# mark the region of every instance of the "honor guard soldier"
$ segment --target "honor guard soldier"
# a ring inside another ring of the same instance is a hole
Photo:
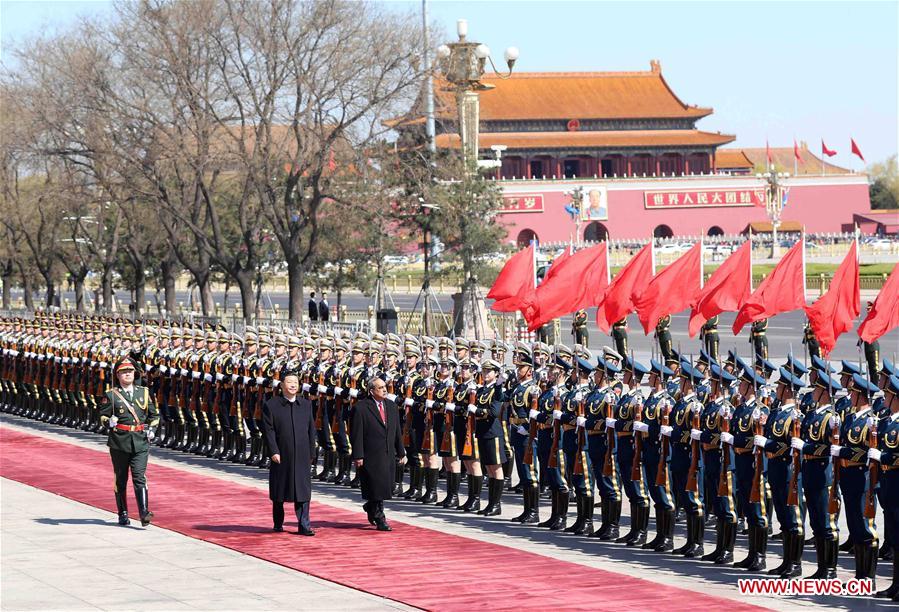
[[[541,390],[533,378],[533,360],[530,348],[525,343],[518,343],[513,352],[513,365],[517,368],[515,385],[509,397],[510,411],[511,441],[518,469],[518,476],[523,492],[523,512],[511,520],[525,524],[539,523],[539,479],[535,468],[536,462],[525,463],[526,452],[532,459],[536,454],[535,450],[536,440],[531,434],[531,421],[540,414],[535,407]],[[535,414],[531,416],[532,408]],[[526,449],[531,444],[530,450]]]
[[[654,335],[658,343],[660,351],[666,361],[672,357],[673,351],[672,337],[670,331],[671,317],[669,313],[660,318],[656,326]]]
[[[703,409],[703,405],[694,390],[694,386],[702,382],[703,376],[687,362],[682,362],[680,366],[681,386],[681,397],[676,401],[669,420],[670,426],[660,428],[661,435],[670,436],[670,467],[674,491],[679,499],[677,504],[686,513],[687,543],[671,552],[689,558],[701,557],[704,550],[704,510],[702,496],[702,481],[701,466],[697,465],[696,471],[691,474],[691,466],[694,454],[691,448],[693,421],[699,419]],[[691,480],[695,478],[695,486]]]
[[[667,423],[674,402],[665,388],[665,382],[674,376],[674,371],[652,359],[648,383],[650,390],[649,395],[643,405],[642,421],[634,423],[633,430],[643,435],[642,447],[643,471],[646,486],[655,508],[656,524],[656,537],[641,547],[663,553],[673,550],[674,502],[671,492],[671,478],[667,458],[667,452],[662,453],[660,428]]]
[[[899,534],[899,376],[891,375],[883,386],[885,394],[884,404],[889,412],[882,420],[878,428],[877,447],[868,450],[868,460],[876,463],[875,468],[879,475],[880,502],[882,507],[885,523],[890,526],[892,534]],[[892,571],[892,581],[889,587],[876,593],[876,597],[899,601],[899,556],[895,540],[893,540]]]
[[[569,488],[565,466],[564,452],[561,447],[560,440],[555,438],[556,429],[560,429],[562,424],[554,419],[557,411],[561,419],[561,395],[565,393],[566,375],[571,366],[569,362],[555,355],[552,362],[547,364],[545,387],[538,400],[538,414],[535,418],[538,424],[537,445],[537,456],[542,470],[546,472],[547,483],[550,493],[552,510],[549,518],[538,525],[553,530],[563,530],[567,525],[567,518],[569,503]],[[537,343],[537,351],[542,351],[545,344]]]
[[[134,385],[135,366],[127,357],[118,362],[113,369],[119,386],[106,393],[100,409],[102,423],[109,428],[107,444],[109,448],[115,474],[115,493],[119,525],[129,525],[126,495],[128,477],[130,472],[142,526],[149,525],[153,516],[149,509],[147,484],[145,475],[149,452],[149,445],[153,441],[159,420],[157,411],[149,390],[145,387]]]
[[[435,402],[433,397],[435,384],[434,376],[438,368],[437,351],[433,350],[431,355],[423,358],[420,365],[421,380],[412,393],[415,400],[413,428],[421,454],[425,492],[415,500],[425,504],[433,504],[437,502],[437,489],[441,462],[434,433]]]
[[[813,533],[817,556],[818,570],[809,578],[816,579],[831,579],[836,577],[836,567],[838,555],[838,512],[831,512],[830,500],[834,474],[834,466],[830,453],[832,429],[839,432],[840,422],[830,402],[831,395],[841,388],[838,382],[822,371],[816,373],[816,386],[801,426],[800,437],[791,437],[791,447],[802,453],[801,473],[805,500]]]
[[[806,319],[803,332],[803,343],[806,347],[808,354],[813,357],[821,358],[820,346],[809,321]]]
[[[867,363],[869,376],[872,381],[876,381],[877,373],[880,369],[880,347],[877,339],[869,343],[859,338],[859,342],[863,349],[865,359]],[[868,302],[865,312],[869,313],[873,307],[873,302]]]
[[[480,367],[467,358],[460,360],[459,366],[461,375],[459,383],[454,387],[454,428],[459,457],[464,463],[467,473],[468,498],[459,508],[465,512],[480,512],[480,496],[483,483],[479,447],[476,434],[476,425],[469,409],[475,405],[474,400],[478,391],[477,376]],[[457,352],[460,345],[457,340]]]
[[[588,315],[586,309],[581,308],[574,313],[572,324],[572,334],[574,338],[574,343],[587,347],[589,343],[588,320]]]
[[[586,428],[588,435],[588,453],[601,500],[601,526],[592,535],[602,541],[613,541],[618,538],[622,503],[621,476],[615,454],[617,443],[617,435],[612,435],[608,427],[614,429],[615,425],[608,425],[610,416],[614,414],[619,398],[623,391],[621,383],[615,379],[620,375],[620,368],[612,361],[597,358],[598,365],[593,371],[593,387],[585,399]],[[612,447],[608,447],[611,439]]]
[[[628,351],[627,317],[625,317],[612,324],[611,335],[617,351],[620,355],[626,355]]]
[[[503,427],[500,417],[502,408],[502,394],[498,377],[503,365],[491,359],[487,359],[481,364],[484,380],[477,392],[474,405],[468,407],[469,413],[474,415],[476,422],[476,434],[480,457],[488,473],[488,505],[477,513],[487,516],[501,515],[501,501],[503,489],[503,464],[506,460]]]
[[[835,461],[841,461],[839,486],[842,494],[847,523],[850,533],[849,539],[853,544],[855,558],[856,578],[875,578],[878,548],[878,540],[873,518],[866,518],[864,511],[868,484],[868,469],[867,460],[870,439],[869,432],[876,434],[877,422],[867,398],[877,389],[864,377],[856,372],[849,383],[851,407],[842,417],[839,444],[830,445],[830,453]]]
[[[443,464],[446,474],[447,493],[445,498],[436,504],[447,509],[455,509],[459,507],[459,492],[461,481],[461,463],[458,453],[458,443],[455,426],[455,387],[462,384],[460,371],[458,380],[455,376],[460,365],[452,354],[452,346],[447,338],[447,351],[440,350],[443,354],[440,361],[437,380],[434,391],[434,437],[435,449]]]
[[[766,334],[768,323],[768,318],[752,322],[751,327],[750,341],[753,347],[754,355],[753,359],[761,358],[768,359],[768,340]]]
[[[415,337],[407,334],[404,340],[404,353],[405,361],[403,373],[397,382],[396,391],[398,398],[397,404],[400,412],[400,420],[403,437],[403,442],[408,460],[410,479],[410,487],[401,495],[404,499],[409,500],[420,499],[423,474],[420,452],[420,442],[413,433],[416,422],[414,411],[416,400],[414,396],[417,387],[423,403],[425,390],[418,368],[418,364],[421,357],[421,350]]]
[[[719,352],[719,335],[718,331],[719,319],[719,315],[714,315],[704,323],[700,330],[700,339],[703,343],[704,348],[711,358],[717,361]]]
[[[572,370],[569,389],[561,398],[561,412],[562,446],[569,471],[569,479],[574,490],[577,513],[576,522],[563,530],[576,535],[589,535],[593,533],[593,487],[592,468],[587,450],[586,433],[587,421],[585,417],[584,401],[590,390],[590,375],[593,366],[582,356],[573,355]]]

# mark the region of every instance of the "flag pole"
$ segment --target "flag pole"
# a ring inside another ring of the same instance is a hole
[[[822,176],[826,176],[826,165],[824,157],[825,157],[823,138],[822,140],[821,162],[822,164]]]
[[[807,292],[806,265],[805,227],[803,224],[801,234],[802,262],[803,295],[803,301],[805,301],[805,297]]]
[[[749,230],[749,282],[750,292],[754,291],[753,290],[752,281],[753,283],[753,272],[752,253],[753,249],[752,240],[752,228],[750,223]]]

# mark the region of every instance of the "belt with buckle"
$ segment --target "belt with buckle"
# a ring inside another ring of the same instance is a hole
[[[736,447],[733,449],[736,454],[741,455],[752,452],[754,450],[751,448],[736,448]]]
[[[528,424],[529,421],[528,418],[510,417],[509,421],[513,425],[521,425]]]
[[[135,431],[144,431],[144,424],[136,425],[131,425],[117,424],[116,427],[117,430],[134,432]]]

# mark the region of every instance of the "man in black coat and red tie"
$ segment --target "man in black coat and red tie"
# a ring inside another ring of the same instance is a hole
[[[270,499],[273,505],[274,532],[283,532],[284,502],[293,502],[299,525],[298,534],[306,536],[314,536],[309,517],[309,508],[311,496],[311,473],[310,466],[315,460],[315,442],[316,432],[312,407],[308,400],[298,395],[299,387],[299,374],[292,370],[286,372],[281,379],[282,395],[273,397],[263,406],[263,429],[271,455],[269,482]]]
[[[398,409],[395,403],[387,399],[387,385],[381,378],[373,378],[368,385],[371,397],[360,400],[355,407],[351,430],[352,457],[360,475],[362,497],[367,502],[363,505],[371,525],[375,525],[379,531],[392,531],[384,515],[383,501],[392,497],[396,464],[404,465],[407,461],[401,435]]]

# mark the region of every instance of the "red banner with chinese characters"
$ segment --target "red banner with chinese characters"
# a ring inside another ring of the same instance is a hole
[[[501,213],[519,213],[544,212],[544,198],[543,194],[516,194],[514,195],[503,195],[503,203],[498,212]]]
[[[645,209],[664,208],[717,207],[765,206],[765,189],[718,189],[716,190],[661,191],[644,192]]]

